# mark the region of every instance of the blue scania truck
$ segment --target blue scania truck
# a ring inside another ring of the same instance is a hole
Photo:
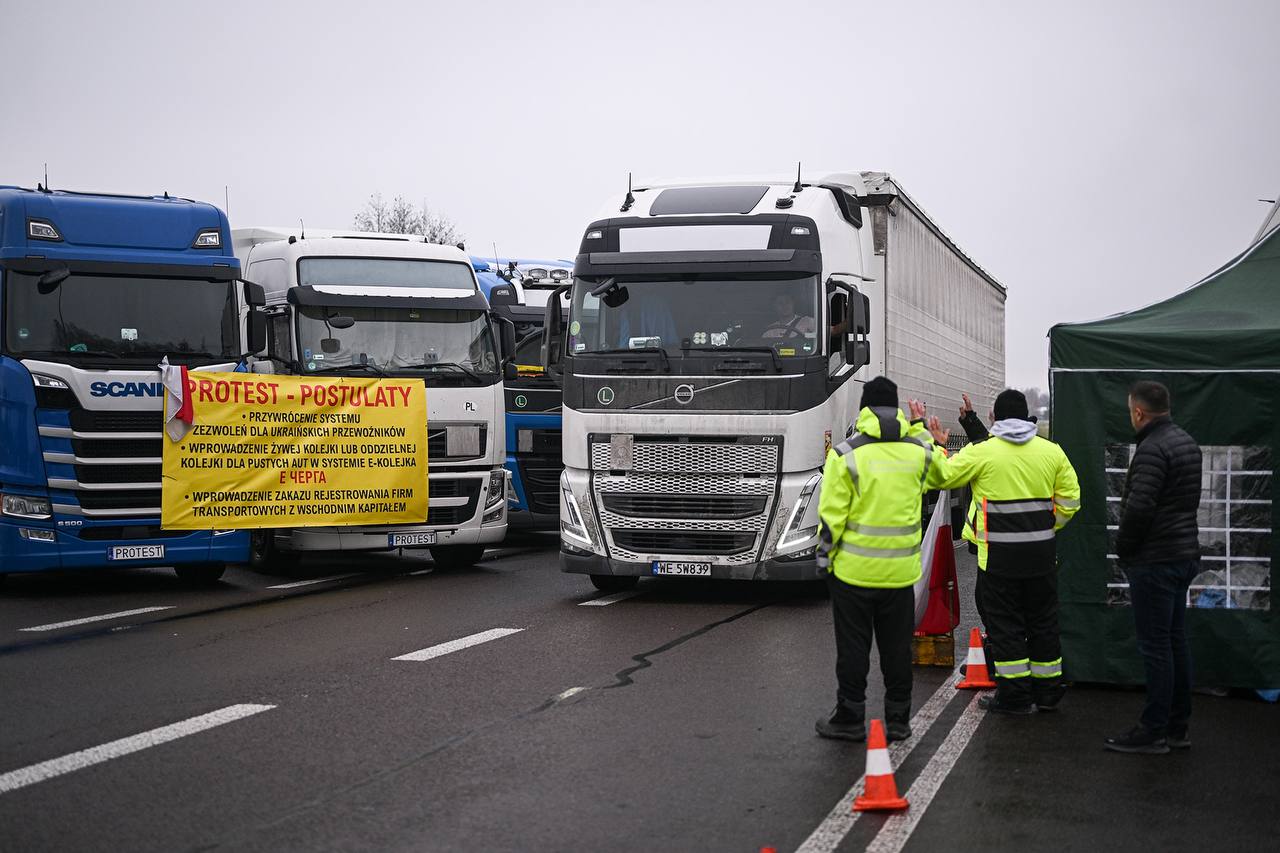
[[[245,353],[263,348],[262,289],[241,279],[226,216],[214,206],[178,198],[120,196],[0,186],[0,455],[0,575],[40,571],[172,566],[180,577],[196,583],[215,582],[228,564],[248,561],[249,535],[241,531],[169,531],[160,527],[161,465],[164,399],[158,365],[163,358],[193,370],[235,370]]]
[[[507,468],[510,472],[508,502],[508,524],[513,529],[559,530],[559,482],[563,467],[561,453],[561,391],[546,375],[541,364],[540,346],[545,307],[551,292],[572,278],[573,263],[562,260],[472,257],[480,285],[495,312],[515,323],[517,339],[516,359],[517,377],[505,381]]]

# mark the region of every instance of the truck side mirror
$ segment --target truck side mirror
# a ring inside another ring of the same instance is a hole
[[[242,284],[244,301],[248,308],[248,312],[246,320],[246,352],[254,354],[259,353],[265,349],[267,344],[267,326],[266,317],[262,310],[266,302],[264,288],[259,284],[240,278]]]
[[[517,345],[515,323],[511,320],[495,313],[491,315],[492,320],[498,327],[501,356],[504,363],[513,363]]]
[[[566,328],[561,306],[561,296],[570,290],[570,285],[562,285],[550,293],[545,309],[541,348],[542,364],[547,375],[557,382],[563,371],[562,365],[565,346],[565,334]]]
[[[856,370],[870,363],[870,346],[867,339],[870,329],[870,306],[869,297],[852,287],[849,302],[849,327],[845,347],[845,360]]]

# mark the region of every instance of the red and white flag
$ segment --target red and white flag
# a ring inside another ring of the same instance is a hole
[[[165,389],[164,408],[165,431],[173,442],[180,441],[190,429],[193,421],[193,409],[187,390],[188,368],[184,365],[171,365],[166,355],[159,366],[162,383]]]
[[[926,634],[947,634],[959,624],[960,608],[950,514],[950,492],[941,491],[934,511],[923,537],[921,554],[922,558],[922,577],[914,586],[915,604],[915,631]]]

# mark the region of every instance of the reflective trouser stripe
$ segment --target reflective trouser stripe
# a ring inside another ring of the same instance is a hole
[[[987,510],[989,514],[1015,514],[1040,511],[1048,511],[1053,509],[1053,502],[1049,500],[1029,500],[1025,501],[997,502],[988,501]]]
[[[987,543],[1009,544],[1046,541],[1054,539],[1055,533],[1053,529],[1022,532],[994,532],[986,531],[986,539]]]
[[[911,556],[919,553],[922,547],[918,544],[910,548],[899,548],[893,549],[864,547],[843,541],[840,545],[840,549],[853,555],[871,558],[891,559]]]
[[[1030,663],[1028,659],[1022,659],[1017,661],[997,661],[994,663],[995,673],[998,677],[1009,678],[1009,679],[1027,677],[1031,675]]]
[[[901,526],[880,526],[857,524],[849,524],[846,529],[855,533],[871,536],[892,537],[918,534],[921,530],[920,524]]]
[[[1037,661],[1029,661],[1031,675],[1036,678],[1054,678],[1062,675],[1062,657],[1052,661],[1043,662]]]

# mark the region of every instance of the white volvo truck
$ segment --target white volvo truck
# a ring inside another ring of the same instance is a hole
[[[865,380],[882,373],[897,381],[902,401],[919,396],[941,415],[956,411],[966,390],[975,400],[992,399],[1004,382],[1004,288],[964,253],[886,173],[851,172],[811,181],[696,181],[643,186],[614,199],[586,228],[576,260],[567,325],[554,310],[545,314],[544,364],[563,384],[563,475],[561,483],[561,568],[587,574],[600,590],[628,589],[640,576],[669,575],[748,579],[817,579],[818,497],[826,449],[849,433]]]
[[[261,566],[309,551],[376,550],[428,547],[437,565],[466,566],[477,562],[486,546],[501,542],[507,530],[503,375],[514,347],[514,329],[508,321],[492,317],[467,255],[457,248],[426,243],[423,238],[402,235],[278,228],[233,229],[234,249],[249,279],[265,288],[268,318],[267,351],[254,370],[313,376],[380,376],[422,379],[427,386],[429,508],[425,524],[316,527],[255,531],[251,545],[252,562]]]

